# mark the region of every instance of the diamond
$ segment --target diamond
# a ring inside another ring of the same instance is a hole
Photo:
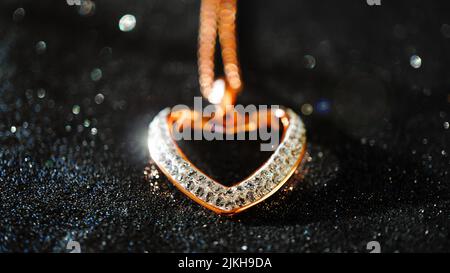
[[[233,188],[229,188],[225,193],[226,195],[231,196],[233,195],[234,191],[234,189]]]
[[[186,188],[191,191],[191,192],[195,190],[196,184],[194,180],[192,179],[188,180],[188,181],[186,185]]]
[[[204,198],[205,201],[207,202],[211,202],[214,196],[215,195],[211,192],[207,192]]]
[[[222,207],[224,204],[224,199],[222,197],[218,197],[215,201],[215,205],[219,207]]]
[[[274,179],[273,178],[273,173],[267,170],[263,170],[262,172],[261,170],[261,178],[266,181]]]
[[[254,184],[253,180],[249,181],[243,186],[248,190],[250,190],[255,188],[255,184]]]
[[[251,191],[249,191],[246,196],[246,199],[250,201],[251,202],[255,201],[255,196],[253,192]]]
[[[224,207],[226,210],[230,210],[233,209],[234,205],[234,203],[230,201],[228,201],[224,206]]]
[[[244,206],[246,203],[246,199],[242,197],[238,197],[235,202],[237,206]]]
[[[212,187],[211,185],[210,188],[214,193],[220,193],[222,190],[221,186],[216,183],[213,183]]]
[[[198,187],[196,191],[195,192],[196,196],[200,198],[202,198],[204,193],[205,193],[204,189],[202,187]]]

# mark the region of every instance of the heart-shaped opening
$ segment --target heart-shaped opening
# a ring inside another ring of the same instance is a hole
[[[201,125],[195,123],[196,117],[199,117],[199,113],[190,112],[190,115],[176,115],[176,118],[172,120],[171,124],[177,122],[183,126],[182,130],[187,130],[192,133],[190,139],[181,139],[176,141],[178,148],[183,155],[202,172],[222,185],[230,187],[237,184],[251,175],[269,159],[274,151],[261,149],[261,145],[270,141],[260,139],[259,134],[259,126],[267,126],[263,132],[269,132],[278,139],[274,148],[282,141],[285,126],[282,117],[275,115],[273,111],[264,111],[256,112],[245,117],[244,125],[233,122],[231,126],[216,126],[216,133],[222,136],[213,140],[199,139],[194,139],[194,134],[201,135],[203,130],[206,126],[211,125],[212,118],[202,119]],[[242,140],[238,140],[238,133],[245,133],[245,138]],[[250,137],[251,134],[259,136],[255,139]],[[225,120],[222,124],[227,124]]]

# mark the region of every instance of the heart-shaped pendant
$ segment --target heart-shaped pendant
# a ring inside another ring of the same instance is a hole
[[[181,116],[172,112],[168,107],[159,113],[150,124],[148,142],[150,154],[155,163],[176,187],[193,200],[205,207],[219,214],[234,214],[242,211],[264,200],[276,192],[289,179],[303,159],[305,154],[306,133],[303,123],[298,115],[293,111],[289,109],[278,111],[277,115],[283,123],[283,132],[281,142],[266,162],[247,178],[232,186],[225,186],[207,175],[193,165],[180,149],[173,137],[172,130],[173,123]]]
[[[217,115],[203,117],[205,110],[196,108],[194,104],[195,111],[187,110],[164,109],[154,118],[150,125],[148,142],[150,154],[155,163],[176,187],[193,200],[207,208],[221,214],[234,214],[242,211],[264,200],[276,192],[289,179],[303,159],[305,154],[306,137],[304,125],[299,116],[293,110],[276,108],[254,111],[248,116],[238,112],[231,113],[227,108],[235,104],[237,94],[242,90],[239,61],[237,55],[236,27],[235,22],[236,18],[237,0],[202,0],[200,15],[200,21],[198,57],[199,82],[202,95],[211,103],[214,109],[218,111]],[[236,133],[252,133],[264,127],[283,128],[281,142],[276,141],[277,146],[269,143],[272,153],[268,160],[249,176],[236,184],[228,186],[215,180],[203,172],[190,161],[178,146],[174,138],[179,128],[189,127],[202,131],[218,132],[229,136]],[[223,71],[225,75],[225,80],[221,79],[214,81],[214,60],[217,35],[222,51]],[[273,117],[281,121],[282,126],[278,126]],[[243,118],[244,122],[236,122],[236,118]]]

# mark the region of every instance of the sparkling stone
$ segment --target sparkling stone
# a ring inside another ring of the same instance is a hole
[[[192,192],[195,190],[195,182],[193,180],[189,180],[188,182],[187,180],[186,188]]]
[[[307,103],[305,104],[303,104],[301,108],[301,112],[305,115],[309,115],[312,114],[313,110],[314,110],[312,105]]]
[[[255,201],[255,197],[254,192],[250,191],[249,191],[246,196],[247,197],[245,198],[251,202]]]
[[[289,154],[290,152],[289,156],[296,159],[298,154],[299,149],[297,149],[294,147],[290,150]]]
[[[278,166],[279,166],[280,168],[283,163],[282,158],[279,156],[278,155],[275,159],[274,163]],[[280,169],[278,168],[277,168],[278,170]]]
[[[230,196],[233,195],[234,191],[234,190],[235,189],[231,188],[227,190],[226,193],[226,194]]]
[[[195,192],[196,196],[200,198],[202,198],[202,197],[205,192],[205,191],[202,187],[198,187]]]
[[[285,145],[280,145],[279,148],[279,154],[282,156],[286,154],[287,154],[287,150],[288,150]]]
[[[96,82],[100,80],[102,77],[103,73],[101,69],[99,68],[95,68],[91,71],[90,76],[91,80]]]
[[[221,187],[219,185],[215,184],[214,184],[209,188],[215,193],[220,193],[221,191]]]
[[[180,184],[185,188],[187,189],[190,179],[185,177],[180,180]]]
[[[205,179],[207,178],[203,176],[199,176],[197,180],[198,184],[200,184],[206,186],[207,179]]]
[[[412,55],[410,59],[410,64],[413,68],[417,69],[421,67],[422,63],[422,58],[417,55]]]
[[[248,189],[252,189],[256,186],[255,185],[253,181],[248,181],[245,185],[246,188]]]
[[[188,165],[182,164],[181,164],[178,169],[178,177],[176,178],[181,179],[182,179],[186,177],[187,169],[186,165],[187,166]]]
[[[47,45],[46,45],[45,41],[40,41],[36,43],[35,49],[37,54],[41,54],[45,53],[46,49],[47,49]]]
[[[23,17],[24,19],[26,13],[24,8],[19,8],[15,10],[13,14],[13,19],[15,22],[19,22],[19,21],[23,20]]]
[[[133,30],[135,28],[136,24],[136,20],[135,16],[130,14],[127,14],[123,16],[122,17],[119,21],[119,29],[124,32],[128,32]]]
[[[99,93],[95,96],[94,100],[96,104],[101,104],[104,100],[104,95],[100,93]]]
[[[224,199],[222,197],[218,197],[215,201],[215,205],[219,207],[222,207],[224,204]]]
[[[228,201],[224,206],[224,207],[226,210],[230,210],[234,208],[234,203],[230,201]]]
[[[305,68],[308,69],[313,69],[316,65],[316,60],[313,56],[309,55],[305,55],[303,59],[303,63]]]
[[[81,6],[80,6],[78,11],[80,15],[85,16],[89,16],[94,14],[95,10],[95,2],[94,2],[90,0],[84,0],[82,1],[81,2]]]
[[[40,88],[37,90],[37,94],[38,98],[42,98],[41,99],[45,97],[46,93],[46,90],[42,88]]]
[[[256,186],[256,188],[261,187],[265,182],[264,180],[259,177],[255,177],[254,180],[254,182]]]
[[[261,188],[263,189],[262,192],[267,193],[271,191],[272,191],[273,187],[274,189],[274,184],[272,183],[267,183]]]
[[[179,172],[178,173],[178,168],[176,166],[172,165],[171,168],[171,174],[173,177],[177,177]]]
[[[237,206],[244,206],[246,203],[246,199],[241,197],[238,197],[235,202]]]
[[[273,173],[267,170],[263,170],[261,173],[261,178],[266,181],[268,180],[272,180],[273,178]]]
[[[78,105],[74,105],[72,109],[72,113],[76,115],[78,115],[80,112],[80,106]]]
[[[211,192],[207,192],[204,199],[206,202],[211,202],[214,196],[215,195]]]
[[[291,163],[291,159],[288,155],[287,153],[285,154],[281,157],[281,161],[283,162],[284,167],[282,168],[283,170],[288,169],[290,169],[287,167],[289,167]]]

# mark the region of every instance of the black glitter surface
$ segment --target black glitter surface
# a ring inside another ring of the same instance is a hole
[[[161,108],[181,103],[192,104],[192,97],[199,94],[196,69],[196,47],[199,0],[97,1],[94,14],[81,16],[78,8],[63,1],[7,1],[0,2],[0,252],[65,252],[68,240],[80,241],[82,252],[364,252],[368,241],[378,240],[383,252],[448,252],[450,248],[449,232],[450,74],[450,9],[446,1],[382,1],[382,6],[368,6],[364,0],[342,1],[302,1],[246,0],[239,3],[239,28],[240,48],[245,84],[241,102],[279,104],[290,107],[301,113],[302,105],[309,104],[315,108],[311,115],[302,115],[308,130],[308,152],[311,158],[305,166],[305,174],[296,174],[285,188],[260,205],[232,218],[218,216],[192,202],[172,186],[149,162],[146,140],[147,125]],[[138,23],[133,31],[125,33],[118,29],[119,18],[126,13],[135,15]],[[422,66],[416,70],[408,63],[414,53],[422,58]]]

